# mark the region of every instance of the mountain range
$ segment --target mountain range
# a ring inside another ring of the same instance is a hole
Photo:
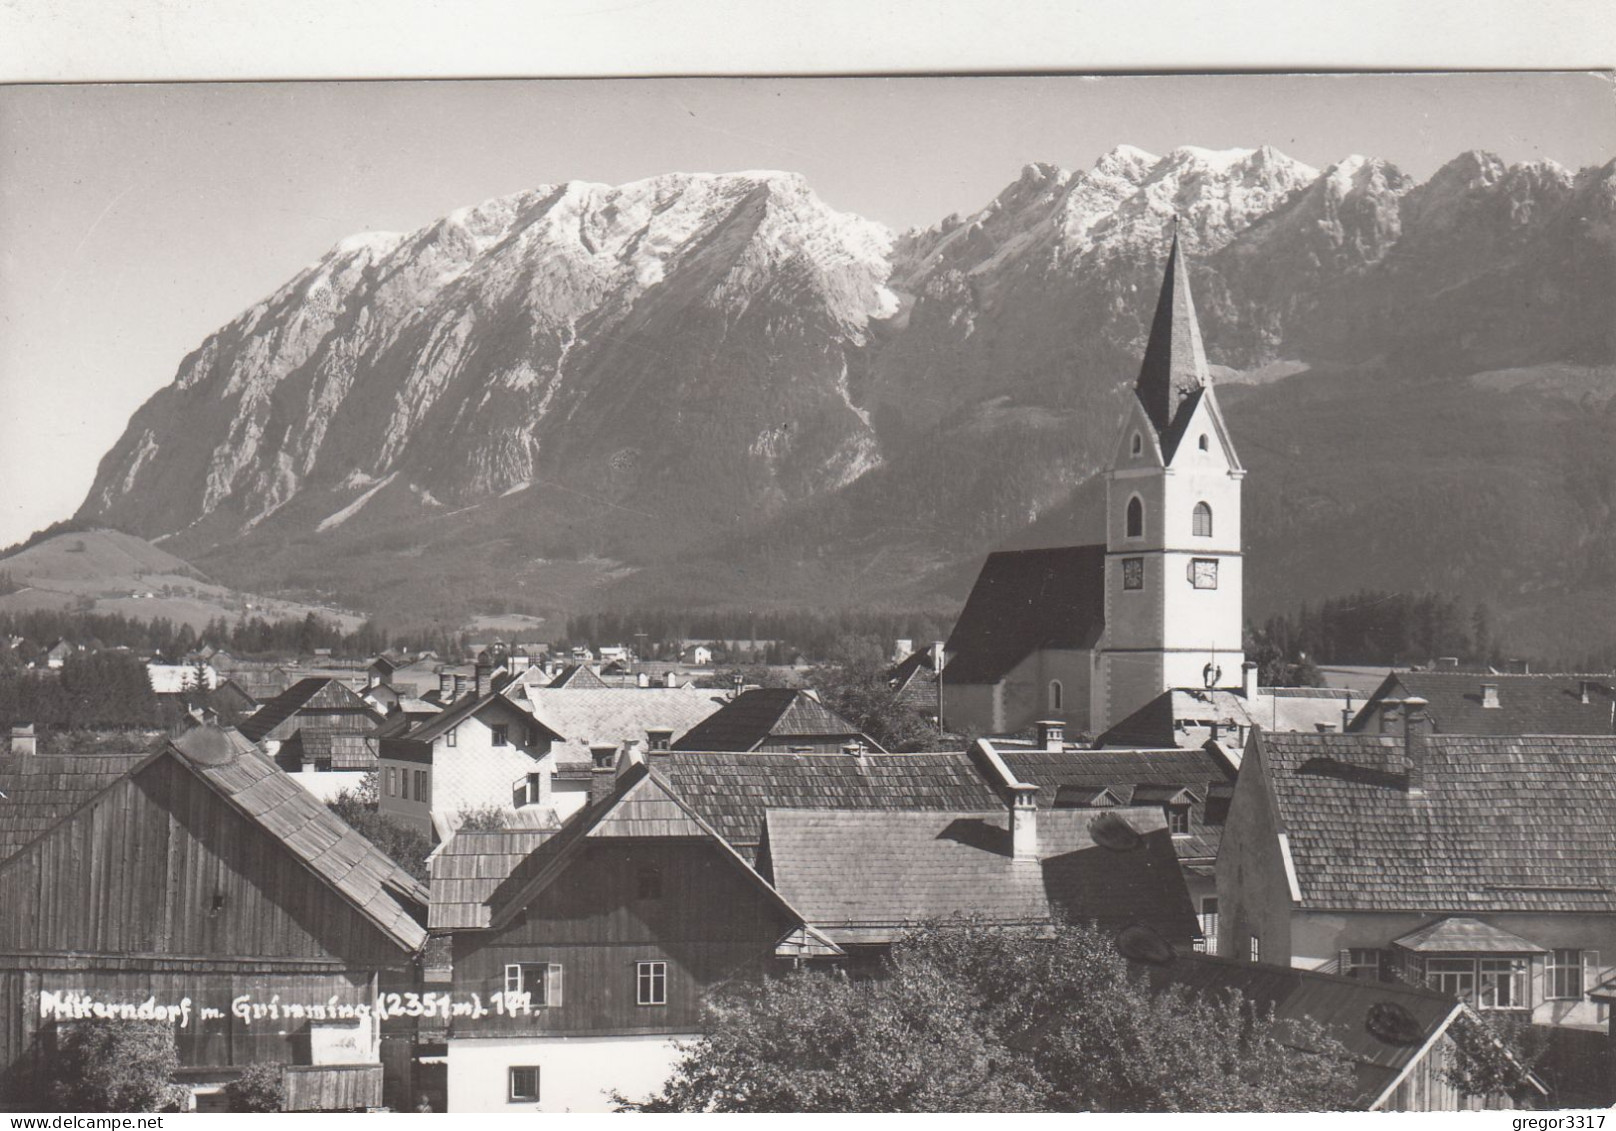
[[[828,206],[794,173],[672,174],[616,187],[578,182],[546,186],[455,212],[414,233],[352,237],[208,338],[141,409],[105,459],[76,519],[147,537],[231,585],[353,606],[406,625],[508,611],[563,613],[591,607],[952,607],[990,548],[1094,537],[1095,474],[1108,459],[1138,364],[1171,229],[1190,254],[1197,308],[1247,476],[1248,614],[1256,617],[1357,588],[1434,588],[1491,604],[1506,636],[1523,648],[1603,646],[1616,632],[1616,444],[1616,162],[1574,173],[1547,161],[1508,165],[1488,153],[1464,152],[1420,183],[1385,161],[1355,156],[1319,171],[1271,149],[1147,153],[1124,145],[1081,172],[1035,163],[977,212],[904,234]]]

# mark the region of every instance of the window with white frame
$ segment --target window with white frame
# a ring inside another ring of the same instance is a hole
[[[1211,537],[1213,533],[1212,511],[1209,505],[1203,501],[1196,504],[1192,512],[1192,532],[1194,536],[1203,537]]]
[[[1164,805],[1164,814],[1170,834],[1174,836],[1190,836],[1190,805],[1182,803]]]
[[[1249,962],[1256,963],[1261,961],[1261,953],[1260,938],[1255,935],[1249,936],[1248,951]]]
[[[1433,957],[1425,960],[1426,980],[1428,987],[1463,1001],[1474,1002],[1476,986],[1476,964],[1473,958],[1447,958]]]
[[[1522,956],[1478,959],[1479,1008],[1485,1010],[1520,1010],[1528,1007],[1527,988],[1528,960]]]
[[[637,1004],[643,1006],[665,1005],[667,1001],[667,963],[663,961],[644,961],[636,963],[636,980]]]
[[[509,1081],[508,1098],[509,1102],[537,1102],[540,1098],[540,1066],[510,1066],[508,1077]]]
[[[1579,949],[1556,948],[1552,951],[1547,965],[1545,985],[1549,999],[1562,1000],[1580,1000],[1585,993],[1584,974],[1584,953]]]
[[[448,747],[457,747],[457,738],[458,726],[449,728],[445,734],[445,742]]]
[[[504,990],[506,995],[527,994],[529,1006],[533,1008],[548,1007],[557,1007],[562,1004],[563,984],[563,968],[561,964],[551,963],[515,963],[505,965]]]

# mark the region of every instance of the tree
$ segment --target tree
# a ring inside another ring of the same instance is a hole
[[[431,840],[424,832],[390,818],[380,812],[374,799],[374,775],[368,775],[368,789],[362,784],[359,794],[344,788],[328,805],[329,809],[352,828],[363,835],[375,846],[412,876],[424,883],[429,881],[427,858],[432,848]]]
[[[47,1062],[46,1093],[52,1105],[71,1112],[146,1112],[171,1110],[186,1103],[186,1089],[172,1082],[179,1065],[173,1026],[152,1021],[94,1020],[66,1023],[59,1027],[56,1054]]]
[[[811,969],[725,987],[712,1001],[703,1035],[686,1049],[660,1094],[626,1106],[649,1111],[1234,1111],[1333,1110],[1348,1107],[1357,1089],[1348,1052],[1315,1024],[1279,1021],[1233,992],[1196,996],[1162,976],[1154,982],[1119,956],[1111,937],[1093,926],[1066,924],[1047,937],[962,920],[923,927],[894,947],[881,978],[849,981],[837,973]]]
[[[1532,1069],[1547,1049],[1546,1035],[1528,1022],[1497,1016],[1488,1017],[1466,1009],[1455,1019],[1449,1031],[1456,1054],[1444,1073],[1448,1081],[1464,1096],[1481,1099],[1499,1099],[1512,1096],[1527,1088]]]
[[[228,1082],[223,1089],[230,1111],[260,1113],[282,1111],[285,1100],[285,1065],[278,1063],[248,1065],[236,1079]]]
[[[935,722],[900,698],[887,675],[888,665],[880,640],[867,637],[846,637],[832,648],[828,662],[809,671],[808,680],[826,705],[890,752],[934,749],[942,737]]]

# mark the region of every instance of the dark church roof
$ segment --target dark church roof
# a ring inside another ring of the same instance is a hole
[[[997,552],[988,556],[945,648],[950,657],[943,681],[951,685],[996,683],[1031,653],[1041,649],[1085,649],[1095,647],[1104,629],[1104,545]]]
[[[1175,423],[1187,420],[1193,411],[1193,401],[1210,383],[1210,375],[1189,285],[1189,274],[1175,232],[1149,337],[1136,386],[1137,394],[1163,442],[1163,456],[1170,461],[1179,436],[1171,434]]]

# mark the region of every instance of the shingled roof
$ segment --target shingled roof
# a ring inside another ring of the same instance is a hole
[[[4,861],[150,757],[150,752],[119,755],[0,755],[0,861]]]
[[[870,749],[882,749],[856,728],[813,696],[801,690],[785,688],[759,688],[746,691],[720,706],[673,743],[675,749],[686,751],[749,751],[766,744],[791,740],[833,742],[857,740]]]
[[[996,552],[988,556],[945,647],[949,659],[942,676],[946,685],[995,684],[1026,657],[1041,649],[1085,649],[1094,647],[1104,630],[1104,545]]]
[[[1384,700],[1415,696],[1428,700],[1425,712],[1436,730],[1443,733],[1496,735],[1549,734],[1611,735],[1616,731],[1616,675],[1506,675],[1450,671],[1396,671],[1387,676],[1351,724],[1354,731],[1375,731]],[[1484,707],[1483,684],[1496,685],[1498,707]]]
[[[498,830],[461,830],[444,843],[431,861],[431,900],[428,925],[434,931],[489,926],[491,898],[516,867],[558,831],[554,829],[502,829]]]
[[[632,741],[646,742],[649,729],[666,729],[677,740],[721,708],[720,693],[692,688],[667,688],[553,687],[528,687],[526,699],[516,701],[561,739],[554,748],[559,761],[588,760],[590,745],[600,743],[619,745]]]
[[[707,823],[745,855],[749,855],[762,840],[765,811],[772,808],[809,808],[978,811],[1002,808],[1002,801],[965,752],[825,754],[691,752],[653,752],[650,763]]]
[[[1062,919],[1090,920],[1116,930],[1137,924],[1148,926],[1171,942],[1187,946],[1199,931],[1161,812],[1155,809],[1114,809],[1105,814],[1074,810],[1042,812],[1037,817],[1038,859],[1018,862],[1011,853],[1010,813],[1003,807],[988,811],[879,812],[842,810],[769,810],[766,819],[767,836],[761,866],[784,896],[829,938],[840,944],[887,944],[924,921],[968,914],[1001,924],[1048,925]],[[1099,820],[1125,821],[1138,835],[1131,845],[1104,847],[1096,841],[1089,826]]]
[[[351,713],[354,718],[354,730],[364,730],[380,721],[381,715],[340,680],[328,677],[310,677],[299,680],[280,694],[266,702],[252,715],[241,722],[238,728],[241,734],[254,743],[262,740],[301,711]]]
[[[1359,910],[1616,911],[1616,738],[1580,736],[1499,737],[1454,735],[1416,735],[1416,753],[1422,751],[1422,791],[1410,792],[1403,737],[1390,735],[1274,734],[1255,734],[1241,770],[1242,789],[1253,768],[1259,776],[1250,788],[1271,790],[1292,860],[1303,907]]]
[[[1035,799],[1041,808],[1052,808],[1079,800],[1073,786],[1088,790],[1088,805],[1107,802],[1099,791],[1103,790],[1120,805],[1142,804],[1144,787],[1184,787],[1190,794],[1190,835],[1171,838],[1180,860],[1212,861],[1216,858],[1235,775],[1231,767],[1216,754],[1203,749],[1114,749],[1092,750],[1073,748],[1057,751],[1017,748],[1008,742],[996,741],[992,746],[1016,779],[1039,786]]]

